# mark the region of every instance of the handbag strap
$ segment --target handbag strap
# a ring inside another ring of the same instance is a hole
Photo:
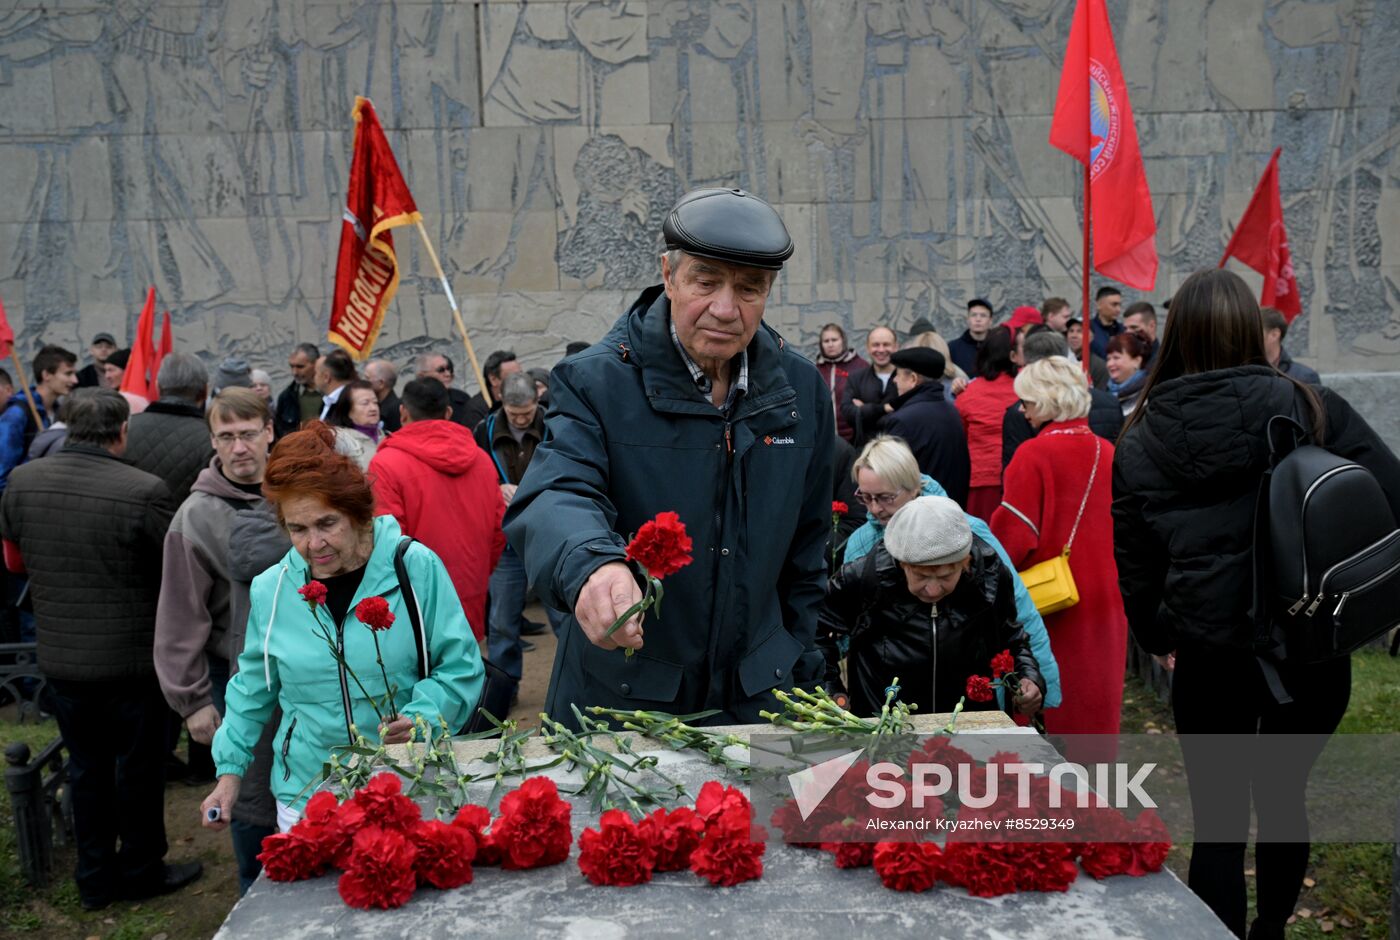
[[[1078,529],[1087,505],[1088,499],[1096,478],[1097,467],[1101,453],[1101,439],[1094,434],[1095,456],[1087,486],[1072,529],[1069,539],[1064,548],[1064,556],[1069,554],[1077,534]]]
[[[403,537],[396,548],[394,556],[394,566],[402,597],[403,597],[415,638],[415,649],[420,679],[428,677],[431,668],[422,618],[415,593],[408,575],[404,556],[416,540],[411,537]]]

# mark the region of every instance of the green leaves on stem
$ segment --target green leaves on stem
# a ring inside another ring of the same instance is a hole
[[[646,589],[642,598],[626,610],[607,630],[604,637],[610,637],[619,629],[635,616],[643,614],[648,610],[654,608],[658,621],[661,616],[661,603],[664,596],[664,586],[659,578],[652,576],[648,572]],[[624,655],[629,658],[634,654],[635,650],[627,648]]]

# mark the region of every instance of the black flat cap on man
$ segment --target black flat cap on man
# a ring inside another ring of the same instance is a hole
[[[891,363],[897,367],[906,369],[931,380],[938,380],[943,377],[946,365],[945,357],[936,350],[924,347],[915,347],[895,352],[890,359]]]
[[[782,219],[768,203],[758,197],[739,189],[700,189],[684,195],[673,208],[662,226],[667,248],[738,265],[778,271],[793,252],[794,246]]]
[[[935,327],[931,321],[923,317],[918,317],[911,325],[908,335],[911,340],[916,337],[925,333],[936,333],[937,331]]]

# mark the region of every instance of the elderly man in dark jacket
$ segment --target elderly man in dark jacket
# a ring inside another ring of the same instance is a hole
[[[29,574],[38,635],[38,662],[49,683],[52,706],[69,753],[78,858],[76,877],[82,907],[97,910],[117,899],[145,898],[177,889],[200,875],[200,863],[165,865],[164,784],[167,709],[154,673],[153,632],[159,591],[162,543],[174,510],[167,487],[159,478],[124,464],[129,406],[123,397],[110,389],[78,389],[64,404],[69,431],[66,447],[58,454],[15,470],[0,504],[0,526],[8,570]]]
[[[208,375],[202,363],[192,355],[173,352],[162,361],[158,376],[160,398],[130,420],[130,432],[125,458],[133,465],[164,480],[176,506],[184,502],[200,472],[208,466],[214,455],[208,428],[205,422],[203,404],[207,395]]]
[[[913,452],[920,470],[941,484],[949,496],[961,504],[966,502],[970,477],[970,460],[965,429],[960,415],[955,406],[946,398],[941,381],[947,362],[939,351],[922,347],[915,347],[897,352],[890,359],[897,369],[893,381],[898,390],[893,411],[882,419],[881,428],[886,433],[903,439]]]
[[[774,702],[771,691],[817,680],[822,660],[814,645],[817,609],[824,591],[831,496],[831,438],[836,434],[830,398],[815,367],[760,321],[772,281],[793,247],[780,217],[766,202],[739,190],[699,190],[683,197],[666,219],[661,285],[646,289],[600,344],[560,363],[554,371],[547,439],[540,445],[507,513],[506,532],[546,604],[571,613],[560,637],[546,708],[554,717],[569,722],[569,705],[664,709],[673,713],[717,709],[713,722],[755,722]],[[624,560],[628,535],[668,509],[678,514],[692,540],[693,562],[667,578],[664,612],[647,616],[644,642],[641,618],[634,616],[609,638],[609,627],[642,596],[637,570]],[[626,659],[618,645],[637,651]]]
[[[1123,426],[1122,409],[1116,397],[1109,392],[1090,387],[1091,404],[1088,420],[1090,429],[1109,442],[1116,443]],[[1009,466],[1011,460],[1019,446],[1034,437],[1037,433],[1025,416],[1020,403],[1010,405],[1004,415],[1002,438],[1002,457],[1003,467]],[[1022,341],[1023,367],[1041,359],[1057,356],[1068,357],[1068,344],[1061,334],[1047,330],[1039,333],[1028,333]]]

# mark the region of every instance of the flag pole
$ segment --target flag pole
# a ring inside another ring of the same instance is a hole
[[[490,407],[496,404],[481,371],[476,355],[463,321],[455,298],[438,257],[420,217],[416,223],[418,232],[437,273],[452,311],[455,322],[463,341],[473,373],[480,387],[483,399]]]
[[[23,394],[36,425],[37,432],[44,429],[30,386],[29,382],[19,358],[12,347],[9,353],[19,379]]]
[[[1091,251],[1090,230],[1091,208],[1091,164],[1086,162],[1084,166],[1084,194],[1082,286],[1082,309],[1084,313],[1084,326],[1081,350],[1081,364],[1086,376],[1091,378],[1092,339],[1093,335],[1090,307],[1091,279]]]

